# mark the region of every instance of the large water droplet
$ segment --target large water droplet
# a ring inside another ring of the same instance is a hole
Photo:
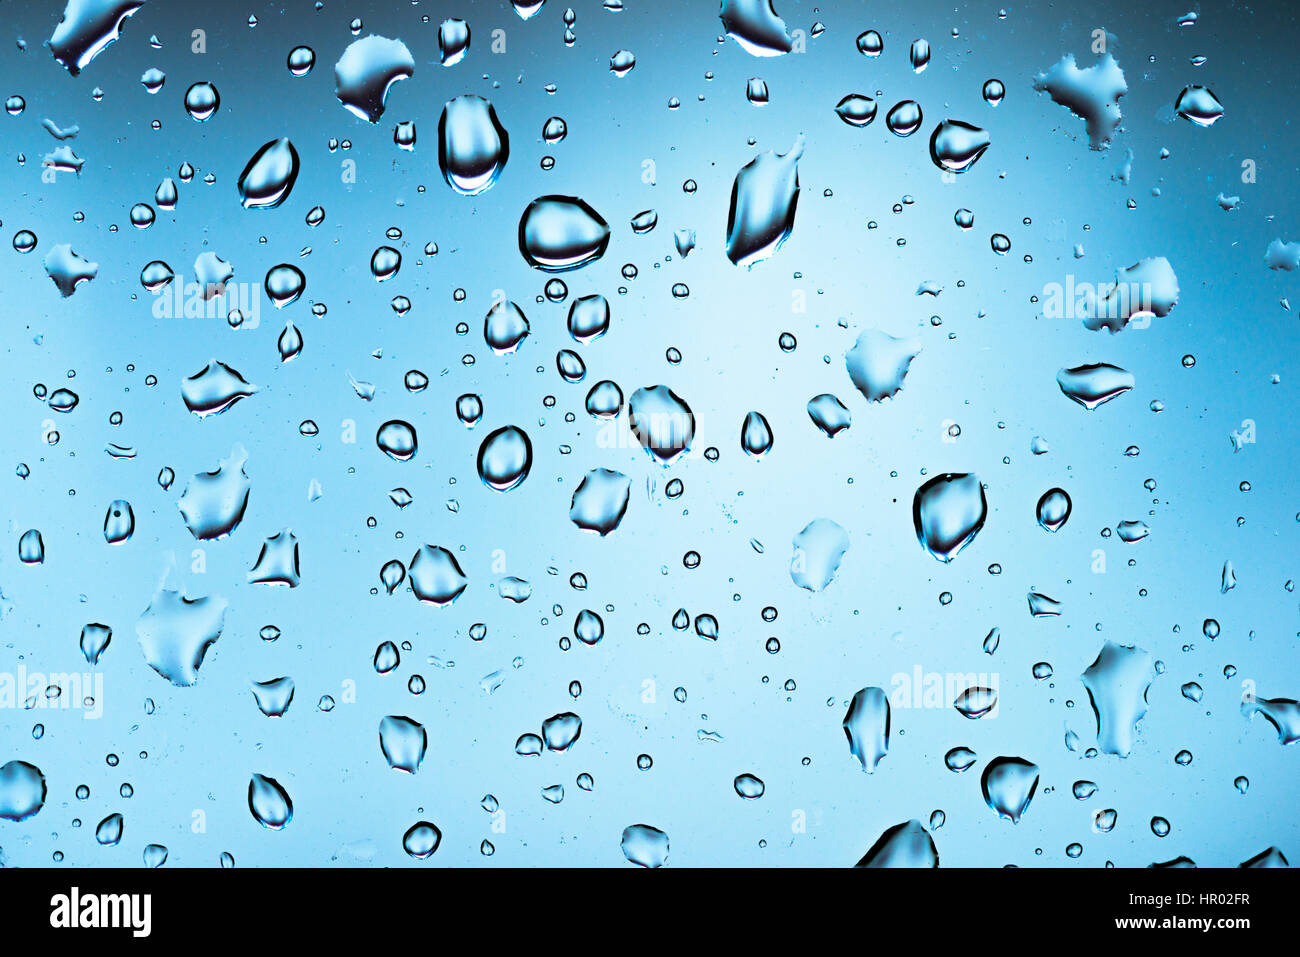
[[[464,195],[476,195],[490,188],[499,177],[509,157],[509,138],[491,103],[481,97],[467,94],[448,101],[443,108],[438,124],[439,164],[444,179],[455,191]]]
[[[243,207],[249,209],[269,209],[277,207],[287,199],[296,181],[300,166],[298,154],[290,140],[283,137],[264,144],[250,159],[237,181],[237,187]]]
[[[637,389],[628,400],[629,425],[637,439],[655,461],[664,466],[669,466],[689,449],[695,430],[695,419],[690,407],[664,384]]]
[[[549,195],[540,197],[529,204],[520,220],[518,234],[519,249],[525,260],[533,267],[551,272],[557,272],[580,268],[600,258],[607,249],[611,231],[606,221],[582,199],[569,196]]]
[[[868,687],[857,692],[852,699],[843,721],[843,728],[849,741],[851,753],[859,760],[864,771],[871,773],[888,752],[890,729],[890,706],[886,692],[878,687]]]
[[[221,637],[227,603],[225,599],[212,596],[190,599],[176,591],[163,589],[158,591],[136,623],[137,638],[146,661],[154,671],[176,686],[192,686],[197,680],[199,671],[209,648]]]
[[[974,539],[982,528],[987,515],[987,502],[982,485],[975,474],[944,473],[935,477],[918,488],[913,500],[913,523],[919,541],[926,551],[940,561],[949,562]]]
[[[733,264],[750,267],[774,254],[783,244],[792,232],[798,199],[798,162],[804,150],[804,140],[801,134],[787,153],[777,154],[771,150],[761,153],[739,170],[733,184],[727,228],[726,255]]]
[[[351,42],[335,65],[336,96],[345,108],[362,119],[375,124],[384,113],[386,97],[393,84],[412,75],[415,67],[414,59],[405,44],[400,41],[375,35],[371,35]]]
[[[986,804],[1003,818],[1018,823],[1033,797],[1039,780],[1039,769],[1037,765],[1018,757],[997,757],[990,761],[982,775],[981,786]]]
[[[526,432],[514,426],[505,426],[494,431],[483,440],[478,454],[477,465],[479,475],[484,484],[497,491],[504,492],[517,487],[527,477],[532,465],[532,444]]]
[[[264,827],[275,830],[283,829],[293,819],[293,804],[286,790],[273,778],[257,773],[252,773],[248,790],[248,804],[253,817]]]

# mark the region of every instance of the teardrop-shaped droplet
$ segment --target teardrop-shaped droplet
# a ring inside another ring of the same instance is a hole
[[[930,153],[933,163],[942,170],[953,173],[963,173],[972,168],[989,146],[991,140],[987,131],[962,121],[944,119],[936,128],[930,140]]]
[[[891,133],[900,137],[908,137],[918,130],[923,120],[923,114],[920,104],[913,100],[903,100],[892,107],[886,117],[886,124]]]
[[[288,138],[282,137],[264,144],[250,159],[237,181],[237,187],[243,207],[247,209],[270,209],[279,206],[288,198],[296,181],[300,166],[298,153]]]
[[[253,817],[264,827],[275,830],[283,829],[293,818],[293,804],[287,792],[277,780],[254,772],[251,777],[248,790],[248,804]]]
[[[774,439],[770,425],[765,417],[757,411],[751,411],[746,416],[741,428],[741,446],[745,453],[757,459],[763,457],[772,447]]]
[[[997,757],[990,761],[982,775],[981,786],[985,802],[1001,817],[1017,823],[1031,802],[1039,781],[1039,769],[1037,765],[1018,757]]]

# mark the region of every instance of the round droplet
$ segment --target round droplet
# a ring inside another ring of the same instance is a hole
[[[489,434],[484,440],[478,453],[477,466],[479,475],[484,484],[497,491],[504,492],[515,488],[527,477],[532,464],[532,445],[526,433],[514,426],[505,426]]]

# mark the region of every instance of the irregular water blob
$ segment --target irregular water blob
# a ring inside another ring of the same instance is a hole
[[[748,773],[743,773],[734,777],[733,786],[736,793],[745,800],[754,800],[762,797],[765,792],[765,783],[755,775]]]
[[[1258,697],[1251,692],[1242,697],[1241,712],[1247,719],[1257,713],[1262,715],[1277,731],[1280,743],[1284,745],[1291,744],[1300,739],[1300,703],[1292,699],[1278,698],[1271,699]]]
[[[719,16],[727,35],[731,37],[747,52],[758,57],[771,57],[790,53],[793,48],[793,40],[787,32],[784,20],[776,13],[771,0],[722,0]]]
[[[770,150],[759,154],[737,173],[732,187],[725,248],[728,259],[734,264],[749,267],[773,255],[784,243],[792,233],[799,194],[798,163],[804,149],[804,137],[800,135],[790,150],[780,155]]]
[[[509,137],[490,102],[478,96],[466,94],[447,101],[440,116],[438,127],[439,167],[446,182],[455,192],[469,196],[476,195],[490,188],[500,176],[509,157]]]
[[[71,245],[66,243],[53,246],[47,254],[43,263],[46,273],[55,284],[63,298],[69,298],[78,286],[95,278],[98,273],[99,264],[82,258],[72,249]]]
[[[221,636],[228,602],[224,599],[212,596],[190,599],[178,591],[159,589],[136,623],[137,639],[146,661],[153,670],[176,686],[186,687],[194,685],[208,650]]]
[[[438,38],[441,66],[450,67],[462,61],[468,52],[470,46],[471,34],[469,24],[463,20],[451,18],[442,21],[439,27]]]
[[[564,712],[550,717],[543,721],[541,728],[541,735],[547,750],[555,752],[565,752],[577,741],[581,734],[582,722],[579,716],[571,712]]]
[[[602,257],[609,243],[610,229],[606,221],[582,199],[570,196],[548,195],[537,198],[528,205],[519,221],[518,244],[521,253],[530,266],[549,272],[561,272],[580,268]]]
[[[441,607],[451,604],[463,593],[468,584],[468,580],[453,554],[445,548],[426,544],[421,546],[408,564],[408,576],[413,593],[420,602]]]
[[[1084,326],[1091,330],[1107,329],[1111,333],[1119,332],[1133,320],[1146,320],[1134,325],[1147,325],[1150,318],[1167,316],[1178,301],[1180,292],[1177,277],[1169,261],[1162,256],[1144,259],[1129,267],[1117,270],[1115,282],[1101,290],[1102,294],[1085,303]],[[1045,314],[1049,304],[1044,304]]]
[[[240,400],[254,394],[257,390],[257,386],[250,384],[234,369],[222,362],[212,359],[204,369],[182,381],[181,390],[183,400],[188,410],[201,418],[222,413]]]
[[[918,541],[937,560],[948,563],[975,538],[983,526],[987,515],[987,503],[983,487],[976,475],[964,473],[944,473],[933,478],[918,488],[913,501],[913,522]]]
[[[1038,74],[1032,83],[1036,91],[1047,92],[1054,102],[1065,107],[1084,120],[1091,148],[1095,150],[1105,149],[1122,118],[1118,100],[1127,93],[1128,87],[1123,73],[1110,53],[1104,53],[1094,65],[1082,70],[1078,68],[1073,54],[1066,54],[1046,72]]]
[[[580,482],[572,497],[569,515],[571,522],[581,530],[595,532],[600,536],[606,536],[617,528],[626,513],[630,496],[630,479],[620,472],[599,467],[588,472]]]
[[[335,65],[336,96],[346,109],[358,117],[371,123],[377,123],[384,113],[388,93],[395,83],[412,75],[416,65],[409,50],[403,42],[372,34],[349,44]]]
[[[628,400],[628,422],[634,435],[653,460],[666,468],[688,451],[695,432],[695,418],[689,405],[664,384],[637,389]]]
[[[68,0],[63,15],[46,44],[55,58],[74,78],[103,50],[118,39],[120,29],[124,21],[144,5],[144,0]]]
[[[523,482],[532,467],[532,445],[527,433],[515,426],[505,426],[492,432],[483,441],[478,452],[477,465],[479,477],[487,487],[499,492],[509,491]]]
[[[379,738],[381,750],[390,768],[412,774],[418,771],[426,754],[427,748],[427,733],[423,725],[409,717],[389,715],[382,719],[379,726]]]
[[[630,50],[622,49],[615,52],[611,57],[609,63],[609,70],[617,77],[622,77],[628,74],[636,65],[636,57]]]
[[[233,532],[242,520],[248,503],[251,483],[244,469],[248,454],[241,444],[233,447],[230,457],[221,460],[216,468],[210,471],[196,473],[187,485],[178,502],[179,509],[187,527],[197,540],[219,540]]]
[[[853,347],[845,353],[846,367],[853,384],[869,402],[878,402],[894,396],[901,390],[911,362],[922,351],[918,338],[896,338],[875,328],[861,332]]]
[[[1063,394],[1089,410],[1094,410],[1099,406],[1131,390],[1136,383],[1132,374],[1116,366],[1104,362],[1060,370],[1057,375],[1057,382]]]
[[[888,752],[890,729],[890,706],[886,692],[877,686],[860,689],[853,697],[842,723],[853,756],[859,760],[864,771],[871,773]]]
[[[995,757],[986,767],[981,778],[981,787],[985,803],[1002,818],[1018,823],[1034,796],[1039,780],[1039,767],[1021,757]]]
[[[266,143],[255,152],[246,165],[236,184],[241,200],[241,205],[246,209],[273,209],[282,204],[290,195],[299,172],[300,163],[297,151],[288,138],[283,137]]]
[[[1209,127],[1224,115],[1224,107],[1209,88],[1198,85],[1190,85],[1182,90],[1175,103],[1175,112],[1181,117],[1201,127]]]
[[[1139,520],[1124,520],[1117,525],[1116,530],[1118,536],[1125,544],[1132,544],[1143,540],[1150,534],[1150,530],[1146,523]]]
[[[849,411],[834,394],[824,393],[809,400],[806,407],[807,413],[819,430],[828,437],[832,438],[840,432],[850,427],[852,419]]]
[[[281,717],[286,713],[292,702],[295,690],[295,684],[292,678],[286,676],[259,682],[252,682],[251,689],[257,706],[263,715],[270,717]]]
[[[1146,651],[1132,646],[1123,646],[1107,640],[1095,661],[1082,673],[1082,681],[1087,691],[1097,723],[1098,748],[1106,753],[1127,757],[1132,750],[1137,723],[1147,712],[1147,693],[1156,672],[1154,660]]]
[[[855,866],[861,868],[938,868],[939,856],[932,836],[918,820],[910,820],[887,828]]]
[[[290,529],[286,528],[281,531],[266,538],[260,550],[253,567],[247,574],[247,581],[251,584],[285,585],[291,588],[297,587],[300,582],[298,540]]]
[[[112,635],[112,630],[110,626],[100,623],[89,623],[82,627],[79,644],[80,649],[87,662],[92,665],[97,664],[101,656],[106,650],[111,641]]]
[[[808,523],[792,540],[793,551],[790,569],[792,581],[799,587],[815,592],[824,590],[833,579],[850,544],[848,534],[843,527],[830,519],[818,518]]]

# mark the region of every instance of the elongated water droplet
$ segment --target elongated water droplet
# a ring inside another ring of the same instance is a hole
[[[461,195],[476,195],[490,188],[500,176],[509,157],[509,138],[491,103],[478,96],[466,94],[448,101],[443,108],[438,124],[439,166],[445,182]]]
[[[790,150],[781,155],[769,150],[758,155],[737,173],[732,189],[727,228],[726,255],[733,264],[750,267],[774,254],[792,233],[799,194],[798,163],[804,148],[804,138],[800,135]]]

